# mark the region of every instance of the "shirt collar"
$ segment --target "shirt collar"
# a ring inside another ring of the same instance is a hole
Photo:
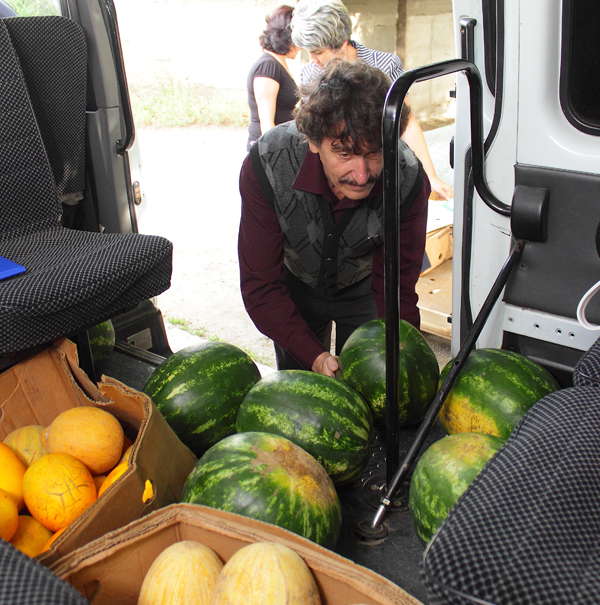
[[[310,193],[321,195],[332,204],[341,208],[358,206],[362,200],[352,200],[346,197],[339,200],[333,193],[328,184],[319,155],[308,149],[306,155],[300,170],[293,184],[293,188]],[[365,199],[383,195],[383,171],[370,193]]]

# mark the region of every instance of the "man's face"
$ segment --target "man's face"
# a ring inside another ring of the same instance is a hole
[[[310,151],[319,155],[328,184],[337,198],[341,200],[344,196],[353,200],[365,199],[370,193],[383,168],[383,157],[381,149],[375,150],[366,150],[359,154],[355,154],[351,147],[343,146],[339,139],[325,137],[319,146],[309,140]]]

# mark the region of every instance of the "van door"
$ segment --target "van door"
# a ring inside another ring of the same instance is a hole
[[[599,80],[600,42],[596,33],[600,25],[600,4],[581,0],[550,2],[543,0],[453,0],[458,55],[477,64],[484,84],[485,172],[488,186],[498,199],[510,207],[517,184],[549,190],[548,241],[527,243],[519,262],[478,341],[478,347],[502,347],[521,352],[549,367],[562,382],[568,385],[574,364],[596,339],[597,333],[584,327],[576,320],[577,305],[587,290],[600,279],[600,260],[595,238],[600,220],[600,109]],[[457,76],[457,106],[455,144],[455,201],[453,290],[453,348],[456,352],[508,255],[512,241],[509,217],[486,206],[473,187],[470,158],[469,99],[466,77]],[[600,324],[600,300],[592,300],[586,312],[591,323]]]

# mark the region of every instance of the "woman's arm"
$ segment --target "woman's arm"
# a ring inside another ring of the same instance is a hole
[[[409,146],[421,162],[431,184],[431,188],[441,199],[448,199],[452,198],[453,194],[451,187],[438,178],[429,153],[422,129],[411,110],[409,115],[407,127],[401,137]]]
[[[275,125],[276,102],[280,86],[278,82],[268,77],[256,77],[253,81],[254,96],[256,100],[261,130],[261,134],[263,134]]]

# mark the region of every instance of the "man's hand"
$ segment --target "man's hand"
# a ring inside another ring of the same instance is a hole
[[[323,352],[316,358],[311,367],[312,372],[323,374],[331,377],[335,377],[335,373],[338,369],[338,358],[332,355],[328,352]]]

